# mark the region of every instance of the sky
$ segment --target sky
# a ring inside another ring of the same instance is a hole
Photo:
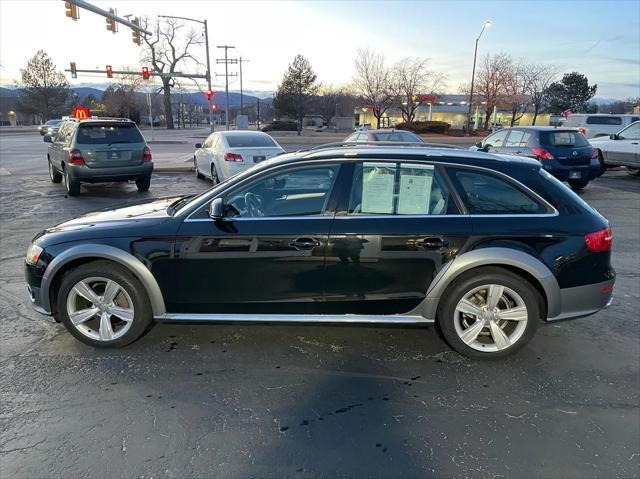
[[[214,64],[223,51],[214,47],[224,44],[236,46],[229,55],[249,60],[243,67],[244,90],[273,91],[296,54],[301,53],[309,59],[320,81],[325,84],[349,84],[353,74],[353,61],[358,48],[372,47],[383,54],[391,64],[405,57],[429,58],[431,68],[447,75],[446,92],[458,94],[460,85],[470,80],[474,43],[484,21],[492,20],[492,27],[484,32],[479,43],[479,58],[489,52],[503,51],[523,61],[556,65],[561,73],[575,71],[585,74],[591,83],[598,84],[597,97],[622,99],[640,96],[640,0],[580,1],[545,0],[459,1],[300,1],[294,2],[248,1],[88,0],[103,9],[116,8],[120,16],[130,14],[137,16],[177,15],[208,20],[213,72],[223,74],[224,66]],[[106,30],[104,18],[83,9],[77,22],[65,17],[64,3],[59,0],[0,0],[0,84],[13,84],[31,56],[39,49],[44,49],[53,59],[59,69],[69,68],[69,62],[75,61],[78,68],[102,69],[109,63],[115,69],[127,66],[140,68],[142,48],[131,42],[131,30],[122,26],[116,35]],[[73,85],[107,82],[106,75],[91,74],[68,80]],[[216,77],[213,89],[223,89],[223,78]],[[236,78],[231,80],[230,89],[237,90],[240,86]],[[194,51],[204,62],[204,47]],[[204,74],[204,68],[195,66],[191,68]]]

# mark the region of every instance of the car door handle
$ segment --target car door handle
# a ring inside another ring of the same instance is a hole
[[[321,245],[320,241],[307,237],[302,237],[290,242],[289,245],[297,250],[310,250]]]
[[[426,238],[416,244],[421,247],[425,249],[437,249],[444,248],[449,246],[449,242],[440,238],[434,237]]]

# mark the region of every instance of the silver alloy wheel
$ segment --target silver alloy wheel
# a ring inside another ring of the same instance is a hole
[[[75,284],[68,294],[66,303],[68,316],[72,325],[85,336],[97,341],[111,341],[122,337],[130,328],[135,316],[133,303],[129,294],[122,286],[115,281],[104,277],[90,277],[82,280]]]
[[[68,193],[69,189],[69,180],[67,172],[65,168],[63,171],[62,177],[63,175],[63,184]]]
[[[51,163],[51,161],[49,161],[48,164],[49,168],[49,172],[51,180],[53,181],[54,179],[54,172],[53,167]]]
[[[454,324],[456,332],[462,341],[473,349],[484,352],[495,352],[503,350],[515,344],[523,335],[527,325],[528,313],[524,300],[514,291],[506,286],[495,284],[487,284],[475,288],[465,294],[456,307],[454,315]]]

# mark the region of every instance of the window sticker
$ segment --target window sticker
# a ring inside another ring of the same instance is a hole
[[[363,170],[362,209],[361,213],[374,214],[393,214],[393,200],[395,173],[395,165],[387,167],[373,163],[363,163]]]
[[[428,214],[430,203],[430,193],[432,188],[433,176],[433,166],[421,166],[413,165],[410,167],[403,165],[401,169],[398,208],[398,214]]]

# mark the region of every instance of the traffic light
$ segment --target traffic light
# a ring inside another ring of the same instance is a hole
[[[108,78],[113,78],[113,72],[112,67],[111,65],[107,65],[106,68],[106,73]]]
[[[66,1],[65,4],[66,16],[74,20],[74,21],[78,19],[79,17],[78,6],[73,3],[69,1]]]
[[[115,20],[111,18],[107,17],[106,16],[105,22],[106,20],[106,29],[111,32],[115,34],[117,30],[117,28]],[[111,14],[115,14],[115,10],[111,8],[110,7],[109,11]]]
[[[217,109],[217,104],[212,104],[211,107],[211,109],[214,113]]]
[[[74,79],[78,78],[77,77],[77,70],[75,61],[70,63],[71,77]]]
[[[135,44],[140,45],[141,45],[141,38],[140,31],[138,30],[133,29],[132,32],[132,40]],[[139,17],[135,17],[131,22],[137,26],[139,26],[140,22]]]
[[[144,80],[148,80],[150,77],[150,75],[149,68],[145,66],[143,67],[142,68],[142,76]]]
[[[207,90],[205,93],[206,97],[208,101],[211,101],[214,96],[214,92],[211,90]]]

